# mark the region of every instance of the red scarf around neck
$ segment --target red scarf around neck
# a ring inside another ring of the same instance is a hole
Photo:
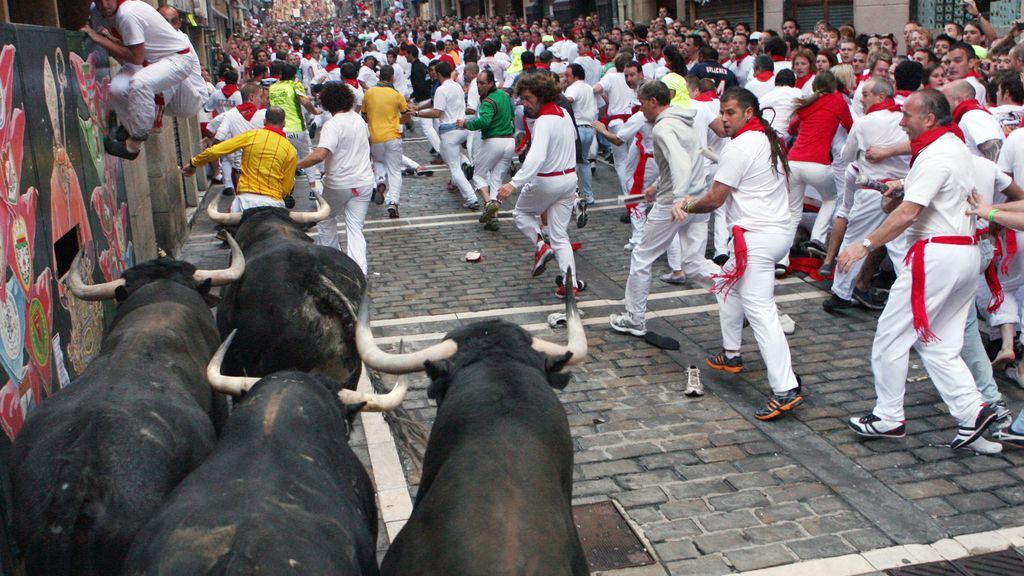
[[[964,139],[964,135],[958,126],[954,122],[950,124],[939,126],[923,133],[911,141],[911,158],[910,165],[912,166],[920,153],[929,145],[942,136],[948,133],[955,134],[962,142]]]
[[[746,132],[759,132],[767,134],[767,132],[761,120],[757,116],[753,116],[731,137],[734,139]]]
[[[226,84],[221,90],[221,91],[225,98],[231,98],[238,90],[237,84]]]
[[[906,90],[896,90],[895,93],[896,96],[903,97],[905,98],[910,96],[913,92],[914,91]]]
[[[539,63],[535,63],[534,67],[537,69],[546,70],[550,70],[550,65],[542,62],[537,62]]]
[[[255,105],[250,102],[246,102],[236,107],[236,109],[243,117],[247,122],[251,122],[253,116],[258,109]]]
[[[745,53],[740,55],[740,56],[735,58],[735,63],[738,64],[740,63],[748,57],[751,55],[749,53]]]
[[[801,89],[813,78],[813,74],[808,74],[800,78],[796,79],[795,83],[795,87]]]
[[[871,106],[867,109],[866,114],[870,114],[873,112],[884,110],[898,112],[902,111],[902,107],[896,103],[893,99],[890,98]]]
[[[336,63],[328,63],[325,69],[327,73],[329,73],[340,68]]]
[[[780,56],[772,55],[770,59],[774,62],[778,62],[785,61],[785,57],[784,56]]]
[[[695,101],[708,102],[712,101],[718,97],[717,92],[713,90],[702,92],[696,96]]]
[[[973,99],[966,100],[957,105],[954,109],[952,113],[954,121],[958,124],[964,115],[968,112],[974,110],[980,110],[991,115],[991,113],[976,100],[972,98]]]
[[[761,82],[766,82],[771,79],[775,72],[769,71],[763,71],[755,73],[755,79]]]
[[[546,115],[554,115],[560,117],[564,117],[564,110],[554,102],[550,102],[545,104],[540,108],[538,113],[538,117]]]
[[[357,79],[344,79],[344,83],[355,88],[359,88],[360,87]]]
[[[274,126],[270,125],[265,125],[263,129],[276,133],[282,137],[287,138],[286,133],[282,130]]]

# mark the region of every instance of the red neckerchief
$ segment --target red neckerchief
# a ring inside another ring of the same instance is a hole
[[[709,91],[701,92],[696,96],[695,100],[702,102],[708,102],[712,101],[717,98],[717,93],[714,89]]]
[[[963,78],[963,79],[972,78],[976,78],[984,80],[984,78],[978,73],[974,70],[972,68]]]
[[[731,61],[732,63],[732,59],[728,58],[724,58],[719,60],[719,65],[723,66],[727,66]]]
[[[221,90],[224,97],[230,99],[232,95],[238,91],[238,87],[237,84],[226,84]]]
[[[378,40],[382,40],[386,41],[388,38],[386,34],[382,33],[378,35]]]
[[[968,112],[974,110],[980,110],[990,115],[992,114],[975,99],[972,98],[964,101],[957,105],[952,112],[953,120],[958,124],[964,115]]]
[[[649,63],[654,63],[655,61],[654,59],[649,56],[644,58],[638,63],[642,66]]]
[[[911,158],[910,165],[912,166],[920,153],[929,145],[942,136],[948,133],[953,133],[964,142],[964,135],[955,122],[950,124],[939,126],[923,133],[916,139],[911,140]]]
[[[602,52],[600,53],[599,54],[599,61],[602,65],[603,66],[607,64],[608,62],[606,55]]]
[[[745,53],[734,59],[734,62],[737,64],[741,63],[741,62],[751,55],[749,53]]]
[[[767,82],[775,73],[771,71],[763,71],[761,72],[757,72],[754,76],[756,80],[763,82]]]
[[[867,115],[877,111],[885,110],[897,112],[901,111],[902,107],[896,103],[893,99],[889,98],[869,107],[866,112]]]
[[[282,130],[274,126],[270,125],[264,125],[264,129],[275,133],[287,139],[286,133]]]
[[[772,62],[778,62],[785,61],[785,57],[784,56],[780,56],[772,55],[771,58]]]
[[[537,65],[535,64],[524,64],[523,66],[524,70],[535,69]]]
[[[636,135],[636,144],[639,155],[638,161],[634,171],[632,185],[630,189],[630,194],[635,196],[641,194],[643,190],[643,184],[648,158],[643,142],[643,136],[639,131]],[[635,202],[626,206],[631,215],[641,217],[638,206],[639,202]]]
[[[896,90],[895,92],[895,96],[903,97],[905,98],[910,96],[913,92],[914,91],[906,90]]]
[[[359,88],[359,85],[358,80],[354,79],[344,79],[344,83],[355,88]]]
[[[550,65],[542,62],[540,62],[535,64],[536,69],[546,70],[550,70]]]
[[[595,58],[593,51],[584,51],[579,54],[579,57],[588,57]]]
[[[795,87],[801,89],[812,79],[814,75],[808,74],[803,77],[796,79],[795,83]]]
[[[564,117],[564,110],[554,102],[550,102],[545,104],[540,108],[538,113],[538,117],[546,115],[554,115],[560,117]]]
[[[333,72],[331,71],[341,68],[335,63],[328,63],[325,69],[327,73]]]
[[[972,236],[932,236],[932,237],[915,242],[908,252],[904,260],[904,264],[911,269],[911,305],[913,321],[913,325],[918,337],[925,345],[940,340],[930,327],[926,305],[925,289],[926,289],[925,249],[928,244],[977,245],[977,240]]]
[[[312,60],[312,54],[304,54],[303,57],[304,59],[308,60]]]
[[[738,137],[742,134],[749,131],[752,132],[759,132],[767,134],[767,131],[759,118],[753,116],[731,137],[734,139]]]
[[[250,102],[246,102],[236,107],[236,109],[243,117],[247,122],[251,122],[253,116],[258,109],[255,105]]]
[[[747,246],[745,240],[745,234],[746,230],[738,226],[733,226],[732,230],[733,236],[733,270],[727,270],[723,267],[722,273],[711,274],[710,278],[716,281],[716,285],[711,289],[711,293],[722,294],[723,300],[728,297],[729,293],[741,279],[745,272],[747,265]]]

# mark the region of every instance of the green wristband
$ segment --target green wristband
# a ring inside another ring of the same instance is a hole
[[[996,214],[1001,210],[998,209],[994,209],[990,210],[987,216],[987,220],[990,222],[994,222],[994,218]]]

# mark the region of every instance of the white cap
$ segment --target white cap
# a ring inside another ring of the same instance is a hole
[[[760,40],[762,36],[761,32],[755,31],[750,34],[748,38],[752,41],[758,41]]]

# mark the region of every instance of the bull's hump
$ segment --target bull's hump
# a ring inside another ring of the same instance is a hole
[[[264,409],[263,426],[263,433],[264,437],[268,437],[272,436],[274,425],[278,416],[283,399],[287,389],[281,389],[273,392]]]

